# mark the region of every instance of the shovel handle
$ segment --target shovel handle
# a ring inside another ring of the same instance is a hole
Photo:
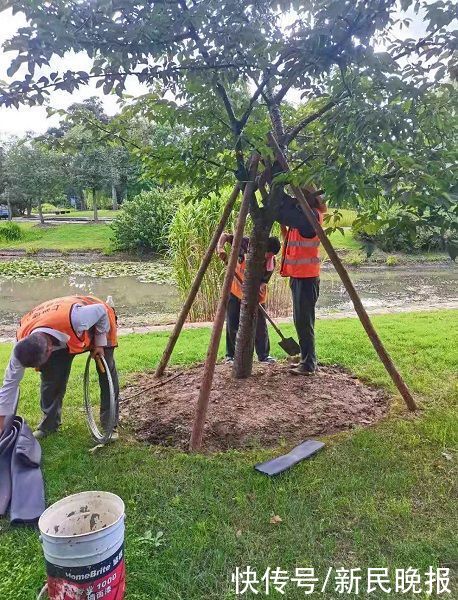
[[[273,320],[262,305],[259,303],[258,305],[260,310],[269,322],[280,337],[283,341],[286,338]]]

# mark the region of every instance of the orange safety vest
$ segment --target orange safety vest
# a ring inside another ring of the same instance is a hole
[[[98,298],[90,296],[78,296],[74,295],[58,298],[42,303],[22,317],[15,337],[20,341],[32,333],[36,328],[45,327],[53,329],[69,336],[67,347],[71,354],[80,354],[93,347],[93,334],[92,330],[82,332],[79,337],[74,330],[71,321],[71,314],[74,306],[79,305],[85,306],[95,304],[103,304],[107,310],[110,324],[110,329],[107,335],[107,347],[117,347],[117,319],[114,309]]]
[[[242,298],[242,285],[235,276],[232,281],[231,292],[232,294],[241,300]],[[243,283],[244,278],[244,274],[246,266],[246,261],[245,256],[241,262],[237,262],[236,270],[235,271],[240,278]],[[259,292],[259,303],[264,304],[267,298],[267,286],[264,286],[264,292]]]
[[[280,275],[284,277],[304,278],[317,277],[320,275],[320,267],[319,248],[320,242],[318,236],[311,238],[305,238],[301,236],[298,229],[292,228],[288,228],[288,233],[283,245],[282,261]],[[321,225],[323,221],[323,214],[320,210],[319,215],[319,221]]]

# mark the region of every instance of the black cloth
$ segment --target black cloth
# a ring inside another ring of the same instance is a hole
[[[40,467],[41,459],[41,446],[33,436],[31,429],[21,417],[12,415],[5,418],[3,431],[0,435],[0,516],[4,516],[9,509],[11,523],[18,523],[32,522],[38,519],[45,509],[44,483]]]
[[[41,369],[41,396],[40,403],[43,417],[38,429],[47,433],[57,430],[61,423],[62,403],[65,394],[73,360],[75,355],[70,354],[68,349],[64,348],[53,352],[48,360]],[[109,387],[105,376],[99,372],[99,378],[101,393],[101,408],[100,415],[102,427],[106,423],[110,402]],[[116,424],[118,420],[118,411],[119,383],[114,358],[114,348],[104,348],[104,353],[112,378],[115,391],[116,407]]]
[[[235,295],[230,294],[227,307],[226,316],[226,356],[229,358],[234,358],[237,332],[239,327],[241,305],[241,301]],[[255,340],[255,347],[258,358],[261,362],[269,356],[270,350],[270,344],[266,320],[264,315],[259,309],[258,313]]]
[[[316,368],[317,364],[315,348],[315,337],[314,333],[315,319],[315,308],[319,295],[319,287],[320,281],[319,277],[299,278],[290,277],[290,287],[292,292],[293,306],[293,315],[294,323],[298,336],[301,349],[301,364],[308,370],[313,372]]]
[[[282,225],[293,228],[298,229],[301,236],[305,238],[312,238],[316,236],[315,230],[308,220],[296,199],[284,193],[281,202],[278,215],[278,222]],[[318,211],[314,209],[315,216],[319,220],[319,215]]]

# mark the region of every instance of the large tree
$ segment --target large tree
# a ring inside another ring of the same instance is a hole
[[[455,73],[453,52],[456,48],[456,32],[449,30],[455,13],[453,1],[432,2],[381,0],[262,0],[236,0],[116,1],[44,2],[29,0],[14,2],[14,9],[23,11],[30,22],[4,48],[15,52],[9,75],[24,67],[29,72],[0,91],[0,102],[8,106],[43,103],[52,89],[72,91],[94,78],[106,93],[122,94],[128,77],[132,76],[154,88],[147,101],[150,118],[167,120],[192,132],[185,147],[178,153],[167,148],[151,158],[165,177],[183,176],[183,165],[192,165],[192,180],[214,190],[231,175],[243,184],[247,179],[247,165],[254,150],[263,156],[262,196],[252,195],[250,209],[253,225],[234,369],[237,377],[250,374],[259,288],[267,239],[277,213],[283,187],[288,183],[306,185],[334,181],[330,188],[337,199],[349,191],[348,182],[360,162],[358,185],[362,185],[366,174],[361,140],[393,143],[412,134],[412,121],[404,103],[412,101],[412,111],[418,111],[426,94]],[[48,64],[54,54],[62,56],[68,51],[86,51],[93,60],[92,70],[35,75],[35,68]],[[289,177],[279,174],[264,137],[271,128],[281,149],[288,151],[293,170]],[[423,36],[397,39],[398,28],[408,26],[408,9],[420,13],[427,29]],[[302,99],[307,101],[302,117],[295,119],[286,100],[290,90],[300,90]],[[322,136],[334,135],[337,144],[326,144],[326,137],[307,137],[318,120]],[[348,147],[356,141],[353,160],[347,163]],[[307,142],[312,152],[304,152]]]
[[[7,193],[12,203],[25,203],[29,215],[32,207],[37,207],[40,223],[45,224],[42,209],[43,202],[51,202],[64,191],[64,175],[62,167],[62,156],[57,152],[49,149],[35,140],[26,138],[15,142],[8,150],[5,162],[7,181]]]

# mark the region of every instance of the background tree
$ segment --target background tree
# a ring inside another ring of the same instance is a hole
[[[6,168],[6,145],[0,141],[0,203],[2,200],[7,203],[8,209],[8,220],[12,220],[12,212],[10,198],[8,192],[8,182]]]
[[[447,76],[456,74],[453,53],[456,46],[456,33],[447,29],[455,16],[454,3],[442,1],[432,3],[402,0],[400,10],[395,0],[309,1],[266,0],[262,2],[235,0],[181,0],[171,3],[149,1],[132,3],[122,0],[114,5],[103,0],[76,3],[43,3],[31,0],[15,2],[15,9],[24,11],[31,25],[20,30],[4,48],[16,52],[9,71],[10,77],[24,65],[30,72],[0,92],[0,102],[8,106],[18,106],[20,102],[43,103],[52,88],[71,91],[95,77],[105,93],[122,94],[128,75],[156,87],[148,99],[149,118],[183,127],[189,134],[181,153],[167,148],[148,159],[162,167],[162,174],[180,180],[192,164],[194,181],[207,191],[226,183],[230,172],[243,184],[247,179],[246,163],[254,148],[262,154],[264,167],[262,196],[252,195],[250,212],[253,224],[234,368],[237,377],[250,374],[259,288],[267,239],[276,217],[285,183],[305,185],[332,179],[337,200],[345,195],[358,160],[360,164],[358,184],[360,191],[368,174],[364,166],[365,145],[409,139],[410,116],[402,110],[406,102],[412,102],[412,110],[417,112],[427,91],[433,91]],[[69,50],[85,50],[93,60],[91,72],[66,72],[34,77],[35,67],[48,64],[54,53],[62,55]],[[322,157],[318,164],[305,155],[300,138],[318,120],[323,130],[333,135],[337,143],[329,145],[321,136],[310,141]],[[411,7],[421,12],[428,32],[422,37],[401,40],[396,37],[399,26],[408,24],[406,11]],[[287,176],[278,173],[264,135],[272,128],[279,145],[288,152],[293,171]],[[286,98],[291,89],[299,89],[310,106],[299,120],[291,119]],[[352,161],[346,162],[351,143],[365,137],[365,144],[356,144]],[[374,49],[382,39],[387,47],[382,53]]]
[[[62,193],[64,185],[61,157],[58,152],[50,150],[41,144],[30,140],[20,140],[10,147],[5,161],[8,184],[7,192],[13,204],[25,203],[29,216],[32,208],[36,206],[41,224],[44,224],[42,205],[44,201],[50,202]]]
[[[111,180],[110,163],[110,158],[109,154],[105,148],[90,145],[85,147],[73,156],[71,163],[71,169],[73,180],[79,189],[86,189],[90,190],[94,221],[98,223],[98,200],[97,195],[107,189]]]

